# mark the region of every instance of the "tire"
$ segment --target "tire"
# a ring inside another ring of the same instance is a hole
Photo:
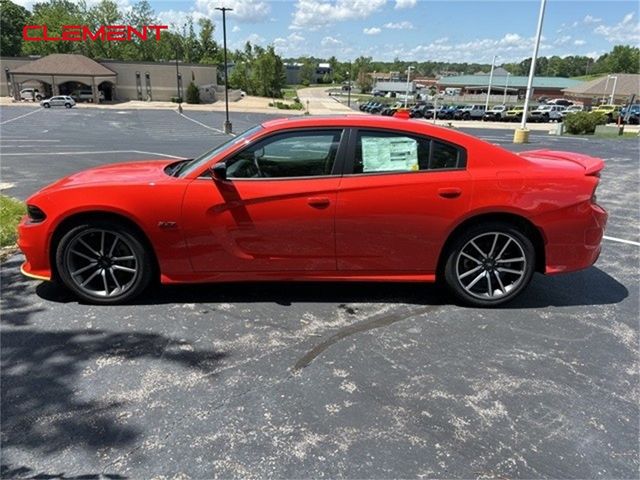
[[[500,222],[492,222],[476,226],[464,232],[455,239],[448,251],[444,268],[444,279],[449,290],[461,303],[476,307],[494,307],[509,302],[528,286],[535,269],[535,250],[529,238],[511,224]],[[511,262],[503,262],[508,259],[514,260]],[[479,250],[475,248],[474,244],[478,246]],[[480,254],[482,250],[484,257]]]
[[[52,106],[48,103],[46,103],[42,106],[45,108],[49,108]]]
[[[470,119],[470,114],[467,113],[462,116],[462,120],[465,120],[466,121]]]
[[[121,224],[108,221],[87,221],[70,229],[59,242],[56,251],[56,261],[57,273],[65,286],[81,299],[94,304],[109,305],[130,301],[144,291],[152,279],[154,268],[152,259],[138,233]]]
[[[70,107],[71,109],[71,104],[69,103],[65,103],[65,107],[69,109]]]

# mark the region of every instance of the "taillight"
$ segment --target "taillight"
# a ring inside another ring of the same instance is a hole
[[[44,221],[46,218],[46,214],[38,207],[34,205],[27,205],[27,214],[32,223],[38,223]]]

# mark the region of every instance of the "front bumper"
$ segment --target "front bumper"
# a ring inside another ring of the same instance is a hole
[[[47,221],[36,223],[32,223],[27,216],[24,216],[18,227],[18,246],[25,256],[26,260],[21,267],[21,272],[25,275],[40,280],[51,280],[52,274],[48,249],[49,241],[47,225]]]

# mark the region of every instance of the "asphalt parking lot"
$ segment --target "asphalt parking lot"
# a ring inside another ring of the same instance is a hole
[[[474,134],[511,149],[550,148],[588,153],[607,160],[597,198],[611,215],[602,255],[594,268],[554,278],[537,275],[528,290],[509,306],[489,311],[451,305],[435,286],[411,284],[231,284],[157,288],[132,305],[100,307],[81,304],[56,286],[27,279],[19,274],[19,254],[2,265],[1,473],[3,478],[318,478],[322,477],[371,478],[637,478],[639,465],[640,364],[638,356],[640,261],[638,141],[556,137],[534,132],[528,146],[511,145],[512,132],[501,130],[469,130]],[[22,199],[62,175],[102,163],[171,156],[191,157],[223,141],[221,113],[191,112],[188,119],[168,110],[33,109],[25,107],[3,107],[0,111],[2,192]],[[265,119],[266,115],[245,114],[231,118],[237,132]]]

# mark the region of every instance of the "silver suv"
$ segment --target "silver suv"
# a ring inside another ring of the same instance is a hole
[[[539,106],[536,110],[532,111],[531,114],[530,121],[535,122],[543,122],[558,121],[562,121],[563,117],[562,113],[566,110],[566,107],[561,105],[552,105],[548,104]]]
[[[472,119],[476,119],[480,120],[483,118],[485,111],[485,105],[468,105],[459,110],[455,112],[454,117],[456,119],[468,120]]]
[[[45,108],[49,108],[53,106],[63,106],[67,108],[72,108],[77,103],[69,96],[54,96],[50,98],[42,101],[41,100],[40,105]]]

